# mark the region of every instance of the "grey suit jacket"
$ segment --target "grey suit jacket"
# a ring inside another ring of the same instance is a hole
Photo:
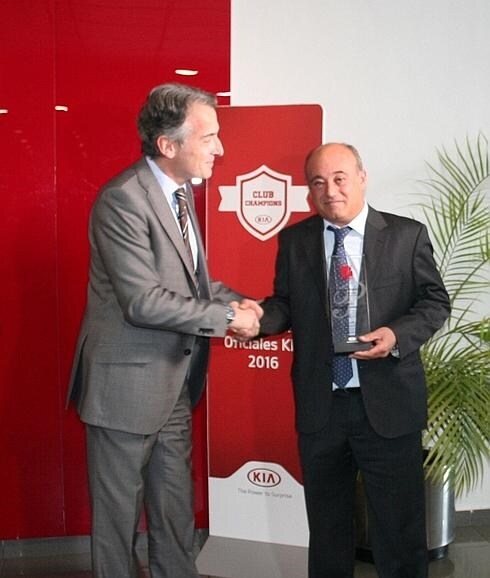
[[[209,279],[200,232],[193,207],[192,194],[188,189],[189,215],[196,232],[199,252],[199,282],[197,286],[193,269],[177,224],[159,186],[144,158],[107,183],[100,192],[92,209],[89,227],[91,258],[86,310],[79,335],[67,399],[75,400],[82,420],[89,424],[133,433],[148,434],[159,430],[167,420],[186,380],[193,405],[197,402],[202,392],[208,360],[209,337],[226,335],[225,304],[242,297],[223,285]]]
[[[420,346],[443,324],[449,313],[449,299],[433,259],[431,246],[425,226],[413,220],[382,212],[370,208],[366,224],[364,243],[365,268],[369,286],[369,299],[372,329],[389,326],[396,335],[400,353],[400,359],[391,356],[369,361],[358,361],[359,375],[367,414],[372,426],[381,436],[394,437],[422,429],[426,426],[426,393],[424,373],[419,353]],[[265,314],[261,322],[261,334],[268,335],[292,329],[294,344],[292,375],[296,406],[296,424],[299,431],[312,432],[322,429],[328,421],[332,394],[332,344],[327,293],[323,238],[324,221],[318,216],[313,216],[280,232],[273,296],[263,303]]]

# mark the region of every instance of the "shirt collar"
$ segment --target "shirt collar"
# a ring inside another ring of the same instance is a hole
[[[150,169],[160,185],[167,198],[172,198],[174,193],[180,186],[172,179],[166,175],[154,160],[147,156],[145,158]]]
[[[364,237],[364,233],[368,214],[368,206],[366,202],[365,202],[362,209],[358,215],[349,223],[345,226],[349,226],[353,231]],[[325,219],[324,220],[325,228],[328,228],[329,225],[335,228],[339,227]]]

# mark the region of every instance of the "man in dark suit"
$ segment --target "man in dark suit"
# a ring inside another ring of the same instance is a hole
[[[358,153],[351,145],[329,143],[311,151],[305,163],[306,176],[312,200],[318,214],[280,232],[273,296],[263,302],[262,335],[271,335],[291,329],[294,341],[294,356],[292,372],[296,409],[296,421],[310,534],[309,551],[309,578],[353,578],[355,543],[353,527],[356,476],[361,472],[366,495],[373,554],[380,578],[427,578],[427,564],[421,434],[426,422],[426,390],[419,348],[443,324],[449,313],[449,299],[435,265],[426,227],[413,220],[374,210],[365,201],[366,173]],[[371,344],[370,349],[349,354],[334,354],[328,281],[334,274],[328,265],[338,250],[339,238],[347,260],[356,255],[363,255],[367,281],[370,313],[370,331],[360,337],[360,341]]]
[[[138,572],[134,550],[136,535],[143,502],[147,518],[151,578],[198,578],[192,550],[194,523],[190,466],[191,442],[191,407],[199,401],[204,385],[210,337],[224,336],[229,329],[249,338],[257,334],[260,307],[251,301],[249,310],[237,309],[240,295],[218,282],[210,281],[189,182],[191,178],[210,178],[215,158],[223,154],[214,95],[187,86],[171,84],[153,88],[140,112],[138,123],[144,157],[105,185],[96,200],[91,213],[89,231],[91,253],[87,305],[76,350],[69,395],[75,401],[82,421],[86,423],[88,467],[92,514],[92,547],[93,575],[98,578],[135,578]]]

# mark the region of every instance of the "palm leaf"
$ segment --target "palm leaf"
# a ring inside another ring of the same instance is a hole
[[[421,350],[427,378],[429,418],[424,438],[429,451],[426,461],[426,474],[435,480],[442,481],[450,471],[456,496],[474,488],[481,479],[485,461],[490,458],[490,350],[489,346],[490,326],[489,317],[475,321],[475,303],[488,296],[489,280],[488,268],[490,255],[490,215],[484,187],[490,188],[490,167],[488,141],[481,133],[473,144],[467,137],[463,147],[456,143],[453,154],[444,149],[437,151],[438,168],[427,164],[430,177],[425,183],[429,190],[419,204],[433,244],[435,258],[451,300],[452,314],[444,326]]]

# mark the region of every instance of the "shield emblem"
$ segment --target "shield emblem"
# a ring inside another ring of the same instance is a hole
[[[280,174],[263,165],[253,172],[237,177],[237,184],[240,194],[240,201],[238,217],[244,228],[255,237],[261,240],[265,240],[273,236],[290,219],[287,204],[287,189],[291,179],[289,175]]]
[[[295,186],[291,184],[292,177],[275,171],[263,165],[249,173],[237,176],[235,186],[222,185],[218,187],[222,198],[218,211],[234,211],[244,229],[250,234],[259,240],[264,241],[272,237],[286,225],[290,217],[292,211],[309,212],[309,207],[306,199],[307,187],[301,186]]]

